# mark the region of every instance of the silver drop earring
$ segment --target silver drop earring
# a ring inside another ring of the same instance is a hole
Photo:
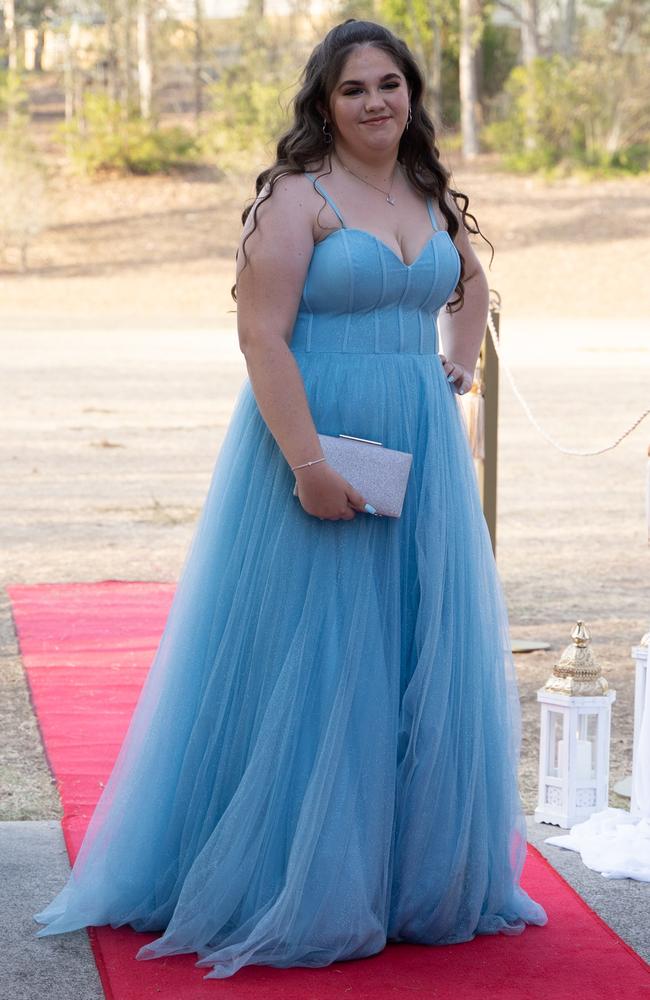
[[[328,123],[326,118],[323,118],[323,124],[322,129],[324,140],[326,144],[330,144],[332,141],[332,135],[327,128]]]
[[[406,122],[405,130],[408,129],[410,123],[412,119],[412,115],[411,108],[410,104],[409,104],[407,121]]]

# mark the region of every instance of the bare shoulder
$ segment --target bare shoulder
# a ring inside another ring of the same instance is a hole
[[[256,225],[272,230],[279,229],[285,231],[307,230],[311,232],[314,213],[313,192],[308,180],[303,174],[287,173],[277,177],[272,188],[268,182],[263,186],[254,202],[246,222],[244,234],[253,226],[252,217],[255,213]]]
[[[291,275],[298,284],[303,281],[314,247],[312,219],[315,213],[309,202],[310,186],[306,178],[299,174],[285,174],[277,178],[269,195],[270,184],[263,185],[249,212],[240,237],[239,249],[244,249],[244,253],[238,253],[236,270],[237,278],[244,270],[244,257],[258,267],[258,279],[262,268],[277,283],[280,277]]]

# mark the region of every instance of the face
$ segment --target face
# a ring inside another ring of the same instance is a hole
[[[337,144],[362,155],[364,151],[380,151],[393,149],[398,145],[407,121],[409,105],[409,93],[407,83],[403,73],[388,53],[372,45],[365,45],[356,47],[347,58],[330,98],[329,119],[333,126],[334,137]]]

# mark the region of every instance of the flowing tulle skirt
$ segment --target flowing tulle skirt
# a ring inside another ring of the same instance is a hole
[[[319,966],[378,953],[390,939],[435,945],[466,941],[478,934],[519,934],[527,923],[546,924],[546,912],[518,885],[526,851],[526,828],[517,783],[521,713],[505,609],[461,416],[437,354],[295,352],[318,432],[353,434],[413,453],[413,464],[401,519],[358,514],[351,521],[322,521],[306,513],[292,492],[294,477],[258,409],[248,377],[241,387],[164,631],[121,750],[65,887],[36,917],[39,937],[93,925],[125,926],[162,935],[139,950],[137,959],[196,952],[210,979],[228,977],[243,965]]]

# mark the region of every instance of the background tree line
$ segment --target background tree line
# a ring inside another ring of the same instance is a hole
[[[63,98],[61,138],[74,162],[91,171],[110,167],[147,173],[202,159],[226,168],[247,155],[257,156],[282,127],[300,68],[314,43],[330,25],[348,16],[375,18],[390,26],[411,45],[427,78],[429,109],[444,135],[446,146],[455,145],[466,160],[486,151],[498,153],[510,169],[646,171],[650,163],[650,0],[344,0],[333,2],[326,18],[313,15],[309,0],[290,0],[287,14],[274,14],[271,0],[247,0],[236,17],[216,17],[210,0],[2,0],[0,105],[6,118],[2,141],[19,148],[28,118],[30,81],[47,71],[59,84]]]

